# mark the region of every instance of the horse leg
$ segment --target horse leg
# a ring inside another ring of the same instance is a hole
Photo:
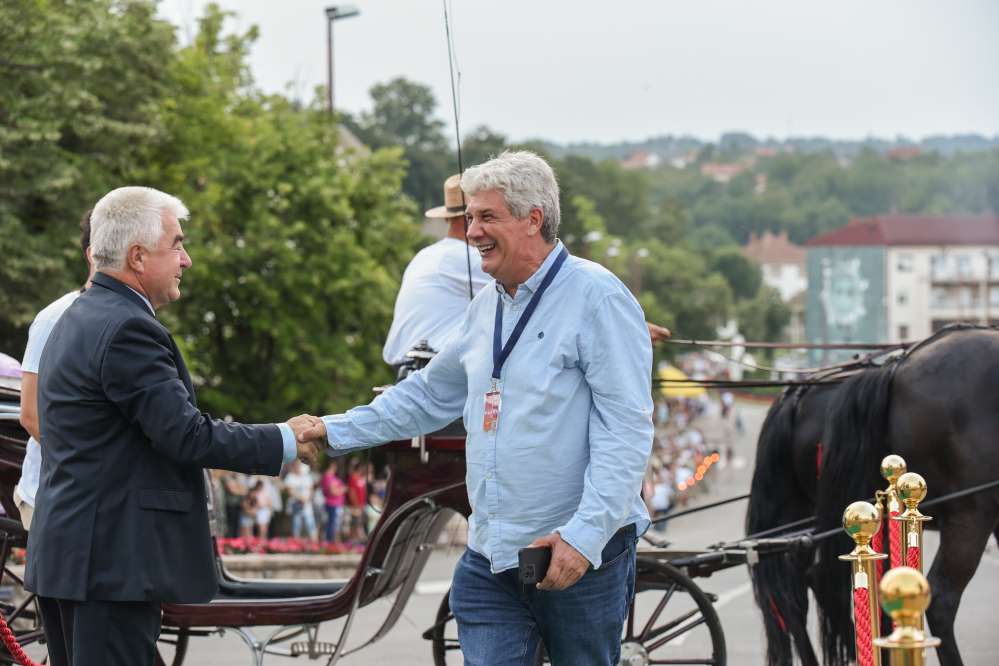
[[[974,514],[963,513],[958,515],[950,516],[942,522],[940,547],[929,572],[928,579],[932,594],[932,602],[926,614],[932,634],[943,642],[937,649],[938,658],[941,666],[963,666],[954,631],[954,624],[962,594],[975,572],[989,537],[996,528],[992,525],[984,526],[974,520]]]
[[[808,634],[806,623],[807,617],[808,602],[807,597],[808,592],[806,588],[805,593],[806,598],[804,602],[804,607],[806,611],[803,615],[788,618],[788,631],[792,638],[796,652],[800,660],[801,666],[819,666],[819,662]]]

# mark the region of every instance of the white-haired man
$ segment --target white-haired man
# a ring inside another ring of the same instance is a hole
[[[218,591],[201,470],[207,467],[273,475],[297,455],[313,457],[316,447],[294,440],[307,421],[299,417],[286,424],[244,425],[215,421],[197,409],[190,376],[168,330],[154,317],[159,309],[179,298],[182,273],[191,266],[180,224],[188,212],[179,199],[150,188],[126,187],[112,191],[97,203],[91,217],[91,254],[97,270],[90,287],[63,314],[52,330],[39,367],[37,392],[42,454],[41,476],[29,541],[25,587],[40,597],[51,664],[153,665],[161,602],[206,602]]]
[[[494,278],[494,288],[485,288],[475,296],[456,332],[426,368],[387,390],[369,405],[318,420],[303,436],[325,436],[334,454],[436,430],[462,414],[466,428],[467,486],[472,513],[469,523],[469,546],[455,570],[451,598],[466,665],[533,664],[540,639],[555,665],[616,665],[623,622],[633,593],[636,539],[650,524],[640,491],[652,441],[651,342],[641,308],[620,280],[600,265],[571,256],[558,239],[559,193],[554,173],[546,162],[531,152],[507,152],[466,172],[461,184],[468,197],[469,240],[480,252],[483,270]],[[531,545],[552,547],[549,572],[536,589],[522,589],[517,580],[518,550]]]

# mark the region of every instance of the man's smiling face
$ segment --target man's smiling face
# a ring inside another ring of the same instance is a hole
[[[138,278],[155,310],[167,304],[180,298],[180,282],[183,271],[190,267],[192,262],[183,245],[184,237],[178,220],[174,215],[164,212],[162,220],[163,232],[155,248],[149,250],[145,261],[143,274]]]
[[[479,250],[482,260],[482,270],[502,284],[511,284],[511,280],[522,272],[523,254],[522,247],[530,237],[528,233],[530,217],[516,218],[508,208],[501,190],[491,189],[472,194],[467,201],[468,241]]]

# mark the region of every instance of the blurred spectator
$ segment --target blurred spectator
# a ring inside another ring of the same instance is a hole
[[[325,528],[325,541],[340,542],[340,531],[347,489],[344,483],[337,474],[338,468],[336,459],[330,459],[322,479],[322,492],[325,499],[325,505],[327,513],[327,520]]]
[[[226,527],[225,536],[234,537],[241,535],[241,516],[243,512],[242,505],[248,491],[245,481],[245,474],[227,471],[221,471],[222,498],[219,504],[225,507]]]
[[[362,540],[366,537],[364,514],[364,509],[367,503],[367,481],[365,472],[359,459],[353,458],[350,463],[350,471],[347,484],[347,504],[350,517],[350,529],[349,538],[358,541]]]
[[[292,464],[291,471],[284,477],[284,485],[288,492],[290,513],[292,524],[292,537],[297,538],[302,536],[303,527],[307,537],[313,540],[318,540],[318,536],[313,508],[314,481],[310,469],[300,460],[295,460]]]
[[[268,538],[270,525],[274,510],[274,502],[273,495],[276,489],[273,483],[265,477],[260,477],[256,481],[251,492],[254,511],[254,518],[258,537],[263,538]]]
[[[727,419],[731,411],[734,404],[734,395],[729,391],[724,391],[721,395],[721,414],[723,419]]]
[[[254,535],[254,530],[257,520],[257,507],[258,499],[262,486],[262,482],[258,480],[254,483],[243,497],[241,504],[240,525],[240,537],[249,538]]]
[[[367,502],[365,508],[365,526],[369,534],[373,531],[374,527],[381,515],[384,504],[386,489],[386,475],[383,470],[380,474],[376,472],[375,464],[369,463],[367,467],[367,487],[368,493]]]
[[[223,478],[225,473],[223,470],[212,469],[210,472],[212,498],[210,518],[215,519],[211,526],[213,534],[218,537],[224,537],[229,536],[227,532],[228,528],[226,497]]]

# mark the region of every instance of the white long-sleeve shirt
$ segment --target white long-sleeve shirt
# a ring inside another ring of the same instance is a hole
[[[416,254],[406,269],[395,305],[393,322],[383,349],[383,358],[389,365],[397,365],[406,360],[405,353],[425,339],[433,350],[440,350],[451,333],[460,322],[470,302],[468,259],[466,255],[466,244],[461,240],[447,237],[425,248]],[[492,279],[481,270],[481,259],[477,250],[468,247],[471,264],[472,291],[476,293]]]

